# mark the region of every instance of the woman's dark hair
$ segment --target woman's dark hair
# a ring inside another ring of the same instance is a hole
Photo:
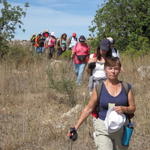
[[[61,40],[65,34],[66,39],[65,37],[65,41],[67,38],[67,34],[65,33],[64,32],[61,36]]]
[[[98,46],[96,50],[96,56],[98,60],[100,60],[102,56],[101,55],[100,50],[100,46]]]
[[[105,61],[104,68],[108,67],[112,67],[119,66],[121,69],[121,63],[119,58],[117,57],[106,57]]]
[[[106,57],[112,57],[112,49],[110,47],[107,53],[106,52]]]

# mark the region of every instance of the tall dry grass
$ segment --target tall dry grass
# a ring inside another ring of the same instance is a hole
[[[87,102],[89,97],[88,95],[87,86],[88,78],[86,74],[84,76],[84,85],[77,87],[73,84],[71,84],[75,79],[73,69],[70,62],[63,60],[55,61],[57,60],[48,60],[45,55],[40,56],[34,56],[29,59],[27,57],[18,64],[14,61],[5,61],[1,62],[0,67],[0,136],[0,149],[5,150],[72,150],[87,150],[96,149],[93,141],[92,134],[93,130],[91,118],[90,116],[79,130],[79,137],[77,141],[73,143],[68,139],[66,135],[69,128],[75,121],[78,117],[82,109]],[[120,78],[131,83],[135,90],[135,97],[137,108],[133,121],[135,122],[135,128],[134,133],[129,150],[150,150],[150,130],[149,126],[150,122],[150,103],[149,84],[150,80],[147,78],[141,80],[137,70],[142,65],[150,65],[149,55],[141,58],[130,58],[127,56],[122,56],[122,60],[124,71],[121,73]],[[62,91],[58,88],[59,86],[66,87]],[[70,99],[72,94],[74,100]],[[68,89],[69,85],[71,89]]]

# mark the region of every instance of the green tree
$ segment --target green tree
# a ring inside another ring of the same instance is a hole
[[[21,28],[23,24],[21,20],[23,16],[24,18],[26,14],[26,13],[23,8],[22,8],[19,6],[13,6],[6,0],[0,0],[0,5],[2,5],[0,20],[0,34],[1,38],[6,39],[10,39],[14,38],[16,28],[18,27]],[[26,4],[24,5],[26,8],[29,7],[28,3],[24,3]],[[23,30],[24,32],[24,29]]]
[[[24,5],[24,9],[19,6],[13,6],[6,0],[0,0],[0,5],[1,9],[0,14],[0,56],[4,55],[4,53],[6,53],[8,48],[7,44],[7,40],[12,40],[10,39],[14,38],[15,34],[15,30],[18,28],[22,29],[23,31],[26,31],[22,28],[23,22],[21,20],[26,14],[25,9],[30,6],[28,5],[30,4],[26,3]]]
[[[112,36],[115,40],[116,38],[116,43],[119,49],[124,51],[131,41],[132,42],[134,43],[136,41],[141,37],[148,38],[149,42],[150,40],[150,1],[148,0],[107,0],[102,6],[99,10],[96,11],[96,14],[92,23],[92,25],[89,29],[92,33],[96,33],[96,34],[99,38],[100,39],[104,38],[108,36]],[[137,47],[136,46],[137,42],[135,45],[135,49]]]

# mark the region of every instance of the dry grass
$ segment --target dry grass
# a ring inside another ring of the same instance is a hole
[[[92,127],[91,116],[83,125],[79,131],[79,139],[73,143],[69,141],[66,135],[69,128],[76,120],[82,108],[88,100],[87,87],[87,77],[85,74],[84,85],[73,90],[78,107],[76,107],[77,110],[73,109],[69,104],[68,106],[69,100],[65,91],[59,92],[55,89],[49,88],[47,71],[54,60],[47,60],[44,56],[40,56],[38,62],[38,58],[30,63],[23,63],[16,66],[16,63],[2,62],[0,65],[0,133],[0,149],[5,150],[72,150],[90,150],[95,148],[92,138]],[[150,83],[149,79],[140,80],[139,76],[137,72],[137,68],[142,65],[150,65],[149,55],[142,58],[133,60],[132,60],[127,57],[122,57],[123,67],[125,72],[121,74],[120,78],[133,84],[135,89],[135,96],[137,109],[134,120],[136,126],[133,138],[131,143],[130,150],[150,150],[150,131],[149,127],[150,121],[150,110],[149,112],[150,104],[150,95],[148,91]],[[53,67],[59,70],[63,63],[66,67],[66,71],[64,74],[64,78],[74,80],[73,70],[68,66],[68,62],[62,62]],[[59,74],[56,70],[55,75],[60,77]],[[70,110],[71,114],[68,113]]]

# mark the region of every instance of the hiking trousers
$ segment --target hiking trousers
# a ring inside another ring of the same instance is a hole
[[[75,71],[77,78],[76,83],[80,85],[82,81],[82,78],[83,74],[86,64],[84,63],[80,64],[74,64]]]
[[[123,133],[123,127],[118,131],[114,133],[108,133],[108,132],[105,126],[104,121],[98,118],[99,119],[93,118],[93,125],[95,129],[95,132],[93,133],[94,139],[97,149],[98,150],[126,150],[129,148],[126,146],[122,146],[121,141]]]
[[[52,58],[53,57],[55,50],[55,48],[53,47],[49,47],[49,56],[47,57]]]

